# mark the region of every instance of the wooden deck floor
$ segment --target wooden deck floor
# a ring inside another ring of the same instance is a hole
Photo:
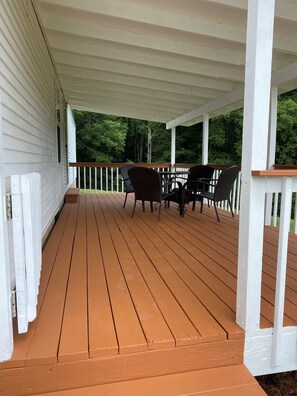
[[[79,204],[66,204],[44,250],[42,278],[39,298],[38,319],[31,324],[29,334],[16,335],[14,356],[11,361],[0,365],[0,394],[15,395],[26,395],[84,386],[96,385],[203,369],[241,364],[243,360],[244,333],[235,323],[238,222],[228,214],[221,214],[221,223],[217,222],[212,208],[206,208],[203,214],[189,210],[182,219],[173,205],[168,209],[162,210],[161,221],[157,222],[157,215],[147,210],[144,214],[139,207],[133,220],[131,216],[132,199],[128,200],[126,209],[122,208],[124,196],[120,194],[103,194],[99,195],[81,195]],[[265,230],[264,266],[263,273],[261,327],[270,327],[273,320],[273,311],[277,233],[272,227]],[[297,270],[296,265],[297,239],[292,236],[290,242],[289,264],[286,297],[285,324],[297,325],[297,299],[296,294]]]

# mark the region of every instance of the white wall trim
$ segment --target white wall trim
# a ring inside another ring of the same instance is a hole
[[[11,358],[13,350],[13,338],[10,297],[11,299],[10,280],[10,271],[9,258],[8,241],[5,208],[5,188],[3,166],[3,142],[2,138],[3,134],[2,127],[1,95],[2,77],[0,75],[0,335],[0,362],[8,360]]]

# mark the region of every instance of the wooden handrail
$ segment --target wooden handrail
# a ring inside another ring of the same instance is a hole
[[[99,167],[106,168],[119,168],[125,165],[142,166],[150,168],[170,168],[172,164],[168,163],[154,163],[150,164],[144,163],[108,163],[88,162],[70,162],[69,165],[71,167],[84,167],[101,168]]]
[[[261,177],[281,177],[279,176],[286,177],[284,176],[290,177],[297,176],[297,168],[293,169],[280,169],[274,170],[276,169],[262,170],[253,170],[252,172],[252,176]]]
[[[172,166],[170,163],[153,163],[149,164],[145,163],[110,163],[88,162],[70,162],[69,165],[71,167],[82,167],[101,168],[99,167],[106,168],[119,168],[125,165],[141,166],[151,168],[169,168],[173,167],[180,168],[190,168],[190,167],[198,165],[199,164],[177,163]],[[222,170],[232,165],[233,164],[207,164],[218,170]]]

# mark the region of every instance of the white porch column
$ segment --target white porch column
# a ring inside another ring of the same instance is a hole
[[[203,117],[203,128],[202,147],[202,165],[206,165],[208,162],[208,150],[209,132],[209,114],[204,114]]]
[[[238,275],[237,294],[237,312],[236,319],[238,324],[247,331],[258,330],[260,321],[260,310],[263,237],[264,215],[264,203],[265,199],[264,184],[261,180],[251,176],[251,170],[265,169],[267,162],[267,145],[269,118],[271,72],[274,13],[274,1],[260,0],[249,0],[248,5],[248,14],[245,81],[243,139],[242,164],[242,183],[240,216],[239,239]]]
[[[175,164],[176,158],[176,127],[172,127],[171,130],[171,165],[173,166]]]
[[[268,143],[268,152],[267,165],[267,169],[271,169],[275,161],[276,143],[277,121],[277,117],[278,95],[278,87],[273,87],[271,91],[270,114],[270,123]],[[272,200],[272,194],[268,193],[266,196],[265,217],[265,225],[271,225]]]
[[[1,104],[1,75],[0,78],[0,319],[0,362],[8,360],[11,358],[13,350],[13,337],[11,313],[10,296],[11,289],[10,284],[10,273],[8,253],[8,244],[6,220],[5,207],[5,188],[4,183],[3,160],[3,149],[2,138],[3,134],[2,127]]]

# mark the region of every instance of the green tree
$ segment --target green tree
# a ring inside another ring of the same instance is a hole
[[[295,100],[293,95],[289,95],[280,100],[278,104],[278,113],[277,134],[276,157],[276,163],[283,164],[297,164],[297,94]]]
[[[212,119],[210,123],[209,134],[209,163],[220,163],[224,164],[233,163],[240,163],[241,159],[242,134],[243,124],[243,111],[240,109]]]
[[[160,162],[169,161],[168,152],[170,157],[170,139],[168,142],[168,137],[170,134],[166,129],[165,124],[148,121],[132,119],[125,119],[128,126],[128,130],[125,151],[125,161],[131,160],[136,163],[145,162],[151,163],[152,162]]]
[[[80,111],[75,111],[74,114],[77,127],[77,152],[79,161],[116,162],[169,162],[171,150],[171,133],[166,129],[165,125],[151,122]],[[243,110],[240,109],[218,117],[211,119],[209,135],[209,163],[241,163],[241,156],[243,121]],[[276,163],[289,164],[297,164],[297,90],[279,96],[276,155]],[[200,163],[202,147],[202,123],[188,127],[177,126],[176,135],[176,162],[187,163]]]
[[[113,116],[75,110],[74,114],[77,130],[77,155],[78,161],[103,162],[121,162],[125,146],[127,131],[127,124],[121,120],[121,118]]]
[[[202,138],[202,123],[187,127],[180,126],[176,128],[176,163],[201,163]]]

